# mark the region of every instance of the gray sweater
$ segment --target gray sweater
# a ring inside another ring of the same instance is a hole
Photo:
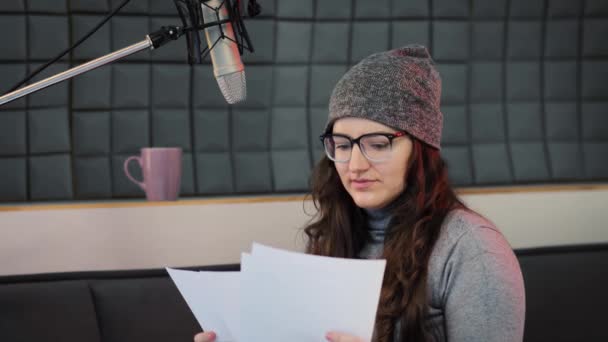
[[[464,342],[477,341],[491,342],[496,341],[522,341],[525,315],[525,294],[522,274],[517,260],[510,246],[502,234],[492,223],[475,213],[463,210],[455,210],[446,217],[438,240],[431,254],[428,269],[428,292],[429,296],[428,321],[434,334],[434,341]],[[387,210],[367,210],[369,224],[372,240],[361,252],[360,258],[381,258],[385,232],[391,217]],[[396,335],[401,331],[398,325]]]

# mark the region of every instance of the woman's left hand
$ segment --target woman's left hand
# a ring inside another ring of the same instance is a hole
[[[331,331],[326,334],[326,339],[331,342],[365,342],[364,340],[358,337],[343,333]]]

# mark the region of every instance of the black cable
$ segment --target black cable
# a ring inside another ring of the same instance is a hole
[[[56,62],[68,53],[77,47],[88,38],[97,31],[109,20],[127,4],[131,0],[124,0],[118,7],[111,12],[97,25],[83,37],[80,39],[70,47],[62,52],[57,56],[43,65],[38,68],[25,78],[9,90],[8,92],[14,91],[18,89],[42,71],[51,65]]]

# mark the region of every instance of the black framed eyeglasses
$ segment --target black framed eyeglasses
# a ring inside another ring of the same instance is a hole
[[[392,154],[392,144],[394,139],[399,137],[406,136],[406,132],[401,131],[393,133],[370,133],[362,135],[357,138],[352,138],[346,135],[329,133],[321,135],[320,139],[324,146],[326,154],[330,160],[340,163],[345,163],[350,161],[354,144],[358,145],[362,153],[369,161],[376,162],[381,162],[390,159]]]

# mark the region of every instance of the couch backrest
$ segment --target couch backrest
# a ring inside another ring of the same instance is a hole
[[[517,253],[524,277],[526,292],[526,314],[525,341],[608,341],[608,315],[606,311],[608,304],[608,244],[560,247],[519,250]]]
[[[176,288],[164,270],[143,271],[91,272],[0,277],[0,341],[13,342],[39,341],[76,342],[143,342],[192,341],[193,335],[201,329]],[[203,270],[239,270],[239,265],[223,265],[219,266],[191,268]]]
[[[77,280],[69,281],[29,282],[0,285],[0,341],[20,342],[33,341],[84,341],[97,342],[101,341],[99,334],[99,326],[91,290],[86,281]]]

